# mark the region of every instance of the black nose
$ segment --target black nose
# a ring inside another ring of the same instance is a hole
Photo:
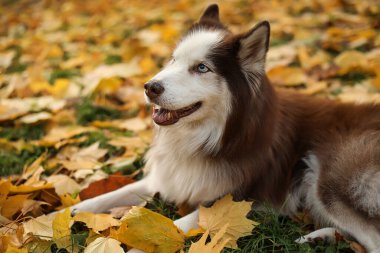
[[[156,81],[152,82],[149,82],[144,85],[146,95],[151,99],[156,98],[161,95],[164,91],[164,88],[161,83],[160,83]]]

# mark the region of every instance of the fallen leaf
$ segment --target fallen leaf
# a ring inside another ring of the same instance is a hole
[[[341,75],[343,75],[348,73],[352,71],[362,70],[366,70],[368,66],[368,61],[366,57],[363,53],[356,51],[346,51],[338,55],[334,60],[335,64],[340,67],[339,71],[337,72]]]
[[[61,212],[56,214],[54,219],[53,220],[52,224],[53,232],[53,238],[59,248],[66,248],[71,245],[71,239],[70,237],[71,231],[70,229],[72,220],[71,217],[71,210],[68,208]]]
[[[9,192],[10,192],[11,182],[4,180],[0,179],[0,211],[3,206]]]
[[[5,253],[28,253],[28,250],[24,248],[17,248],[10,246],[8,246],[7,251],[6,249]]]
[[[92,242],[85,248],[84,253],[94,253],[105,252],[120,253],[124,253],[124,252],[123,248],[119,245],[121,244],[120,242],[116,240],[111,238],[99,237]]]
[[[78,193],[80,190],[80,185],[75,181],[68,176],[64,175],[60,174],[62,175],[55,175],[49,176],[49,177],[45,179],[54,186],[55,190],[55,192],[59,195],[63,195],[67,193],[70,194]]]
[[[45,205],[49,206],[50,204],[46,202],[42,201],[32,200],[33,199],[28,199],[23,202],[23,205],[21,209],[21,213],[24,215],[25,215],[30,212],[31,212],[33,216],[37,216],[42,215],[41,205]]]
[[[52,184],[48,183],[44,183],[43,185],[34,186],[32,185],[21,185],[17,186],[11,185],[10,190],[11,193],[28,193],[42,190],[46,189],[50,189],[54,187]]]
[[[60,195],[61,206],[57,207],[56,210],[60,210],[74,205],[80,202],[81,200],[78,194],[74,199],[70,194],[62,194],[64,195]]]
[[[267,72],[269,78],[273,84],[281,86],[291,86],[298,85],[303,83],[307,83],[308,78],[307,76],[301,68],[295,67],[286,67],[281,66],[273,68]]]
[[[111,230],[111,236],[119,241],[128,245],[128,246],[142,250],[148,253],[174,253],[183,248],[184,244],[184,233],[176,227],[171,219],[165,217],[159,214],[142,207],[133,207],[126,216],[123,217],[121,226],[116,230]]]
[[[243,201],[241,202],[234,202],[231,195],[227,195],[219,200],[215,202],[213,206],[209,208],[200,207],[199,212],[199,225],[204,229],[209,231],[212,238],[214,237],[217,232],[227,224],[228,224],[225,235],[222,237],[225,239],[229,239],[227,243],[227,247],[233,248],[237,248],[236,242],[238,238],[251,234],[252,230],[258,225],[258,223],[246,218],[246,216],[251,209],[252,202]]]
[[[352,250],[356,253],[367,253],[367,250],[361,245],[356,242],[350,241],[349,244],[350,242],[350,246]]]
[[[113,218],[112,215],[108,214],[95,214],[87,212],[80,212],[74,216],[73,220],[76,221],[84,222],[88,228],[91,228],[95,232],[103,231],[111,227],[116,226],[120,226],[121,222],[120,221]]]
[[[131,177],[125,176],[122,175],[121,172],[116,172],[108,177],[92,183],[86,188],[82,190],[79,194],[79,195],[82,201],[83,200],[95,197],[102,194],[113,191],[126,185],[134,182],[134,181]]]
[[[52,116],[52,114],[47,112],[38,112],[40,113],[29,114],[20,118],[19,121],[26,124],[30,124],[35,123],[40,121],[44,121],[50,119]]]
[[[200,239],[196,242],[191,244],[188,253],[201,253],[199,252],[206,253],[218,253],[222,251],[222,250],[226,245],[229,240],[229,239],[224,237],[228,224],[227,224],[221,228],[214,236],[211,241],[206,244],[206,241],[208,237],[210,231],[206,231]]]
[[[9,196],[3,203],[1,210],[1,215],[9,219],[12,219],[13,215],[14,215],[21,210],[24,204],[24,200],[25,201],[29,198],[30,194],[25,194],[27,195],[21,195]]]
[[[36,218],[33,218],[24,223],[23,224],[24,232],[24,236],[26,236],[29,234],[31,234],[38,237],[42,240],[52,240],[53,236],[53,219],[56,217],[52,215],[46,216],[47,215],[43,215]]]

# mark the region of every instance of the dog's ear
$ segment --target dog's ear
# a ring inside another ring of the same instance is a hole
[[[199,22],[201,23],[202,22],[209,21],[220,22],[219,17],[219,8],[217,4],[212,4],[210,5],[209,5],[202,15]]]
[[[264,71],[264,67],[266,54],[268,50],[269,45],[270,31],[270,26],[268,21],[264,21],[259,23],[239,39],[240,45],[238,55],[240,62],[242,66],[245,70],[250,72],[257,71],[261,72]]]

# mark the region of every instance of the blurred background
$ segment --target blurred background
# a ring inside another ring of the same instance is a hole
[[[165,64],[180,37],[200,16],[202,12],[211,2],[186,0],[174,1],[97,0],[87,1],[70,1],[2,0],[0,5],[0,175],[7,175],[21,172],[25,165],[47,151],[48,168],[67,169],[67,165],[56,161],[56,153],[69,142],[84,147],[98,142],[102,148],[108,147],[108,156],[101,165],[113,166],[121,162],[122,166],[135,160],[143,154],[152,137],[149,107],[145,106],[142,85]],[[269,20],[272,28],[270,48],[267,59],[267,74],[275,86],[297,90],[306,94],[326,97],[343,101],[372,102],[380,101],[380,2],[376,0],[324,0],[283,1],[255,0],[220,1],[221,19],[234,32],[244,32],[260,20]],[[92,132],[86,145],[73,138]],[[121,133],[123,138],[135,138],[128,145],[119,141]],[[109,140],[116,140],[112,145]]]

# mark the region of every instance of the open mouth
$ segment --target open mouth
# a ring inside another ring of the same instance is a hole
[[[181,118],[185,117],[193,113],[198,110],[201,106],[202,105],[201,101],[191,105],[177,110],[170,110],[163,108],[154,108],[153,111],[152,117],[155,123],[159,125],[171,125],[175,123]]]

